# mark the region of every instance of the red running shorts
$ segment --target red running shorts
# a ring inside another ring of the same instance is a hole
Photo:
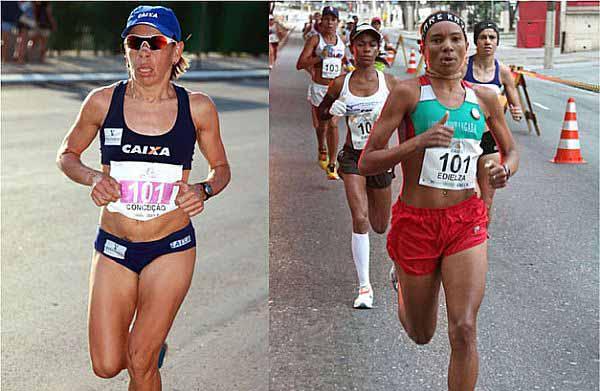
[[[387,237],[387,250],[392,260],[403,269],[405,273],[413,275],[424,275],[432,273],[436,269],[443,258],[478,245],[487,240],[487,209],[483,201],[475,195],[468,199],[450,207],[435,209],[411,207],[398,199],[392,210],[391,228]]]

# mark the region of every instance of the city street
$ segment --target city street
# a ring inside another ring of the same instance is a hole
[[[480,372],[477,391],[524,390],[594,391],[598,389],[598,240],[599,132],[598,117],[599,95],[563,85],[527,78],[530,95],[539,121],[541,137],[528,132],[525,122],[508,121],[521,153],[520,169],[506,188],[496,193],[489,251],[489,266],[486,293],[478,318],[478,342],[480,357]],[[395,295],[387,278],[391,264],[385,248],[385,235],[371,234],[371,280],[375,295],[375,308],[368,311],[352,310],[352,302],[356,294],[357,280],[350,247],[351,221],[342,181],[328,181],[316,162],[317,148],[306,95],[310,75],[294,68],[303,40],[296,33],[282,52],[270,76],[270,196],[269,296],[270,318],[270,390],[445,390],[449,350],[445,304],[442,296],[437,331],[430,344],[418,347],[408,337],[398,322]],[[556,152],[568,97],[575,97],[582,153],[587,165],[558,165],[549,162]],[[396,168],[398,177],[393,185],[393,199],[397,197],[401,182],[401,170]],[[581,63],[570,68],[590,72],[595,66]],[[345,124],[340,120],[340,148],[345,136]],[[395,68],[393,74],[406,79],[405,68]]]
[[[126,390],[128,377],[126,371],[110,381],[93,375],[88,352],[87,323],[88,277],[99,212],[89,196],[89,189],[73,183],[58,170],[55,163],[56,152],[69,127],[75,119],[82,101],[90,90],[98,86],[90,84],[62,85],[45,84],[40,86],[2,86],[2,254],[2,389],[18,391],[43,390],[54,391],[77,390]],[[204,212],[193,219],[197,235],[197,261],[193,282],[168,337],[169,352],[161,372],[164,390],[266,390],[268,383],[267,233],[268,215],[267,155],[268,147],[268,80],[262,79],[211,83],[181,82],[183,86],[195,91],[203,91],[212,97],[220,114],[222,139],[231,165],[232,181],[222,194],[206,203]],[[197,147],[190,181],[197,182],[205,177],[208,167]],[[100,167],[98,142],[94,141],[83,156],[84,163],[96,168]]]

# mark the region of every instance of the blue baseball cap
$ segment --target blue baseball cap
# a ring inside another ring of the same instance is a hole
[[[159,6],[152,6],[142,5],[135,8],[129,15],[126,26],[121,35],[122,39],[126,37],[130,29],[136,25],[143,24],[148,25],[157,29],[163,34],[168,37],[181,41],[181,28],[177,18],[174,13],[170,8]]]
[[[327,15],[331,15],[335,17],[335,18],[339,20],[339,13],[337,8],[331,6],[328,6],[324,7],[321,14],[322,14],[322,18],[323,17]]]

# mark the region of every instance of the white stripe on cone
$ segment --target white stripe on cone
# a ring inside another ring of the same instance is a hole
[[[578,131],[578,125],[576,120],[573,120],[569,121],[564,121],[563,124],[563,130],[576,131]]]
[[[567,104],[567,107],[566,112],[572,113],[576,113],[576,111],[575,102],[571,102]]]
[[[577,139],[561,139],[559,142],[558,149],[580,149],[580,141]]]

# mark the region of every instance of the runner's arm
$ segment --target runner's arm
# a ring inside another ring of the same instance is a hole
[[[398,82],[388,97],[379,117],[375,123],[371,132],[365,148],[362,153],[358,165],[360,174],[366,176],[375,175],[384,172],[412,155],[420,149],[417,137],[411,138],[391,148],[387,148],[388,142],[393,133],[400,125],[405,117],[414,107],[415,103],[418,99],[417,94],[419,90],[413,79],[404,82]]]
[[[200,93],[191,93],[190,99],[192,110],[192,116],[196,129],[197,140],[199,147],[209,166],[209,173],[204,181],[210,184],[213,190],[213,196],[219,193],[226,187],[230,180],[231,174],[226,154],[221,138],[218,114],[215,106],[212,100],[207,95]],[[199,184],[193,185],[200,189]]]
[[[514,79],[510,70],[506,65],[500,63],[500,76],[501,82],[504,86],[505,90],[505,94],[507,98],[511,115],[515,120],[520,120],[522,116],[522,108],[521,108],[517,90],[516,88]]]
[[[323,60],[318,56],[314,55],[314,51],[318,44],[319,36],[312,36],[306,43],[298,59],[296,66],[296,70],[308,69],[321,62]]]
[[[515,82],[511,72],[509,68],[505,64],[500,64],[500,80],[504,87],[509,104],[516,106],[520,106],[520,104],[517,91],[515,86]]]
[[[85,165],[81,161],[80,156],[89,146],[94,139],[107,113],[112,93],[108,88],[93,90],[86,98],[83,103],[75,122],[65,137],[58,151],[56,161],[59,168],[62,171],[72,180],[77,183],[87,186],[92,186],[98,177],[103,175],[102,172],[93,169]]]
[[[342,89],[345,77],[345,75],[342,75],[333,80],[329,85],[327,92],[321,103],[318,107],[318,118],[323,121],[331,119],[333,115],[329,113],[329,111],[334,101],[338,99]]]
[[[488,126],[498,146],[501,157],[501,164],[506,166],[510,172],[510,176],[514,175],[517,171],[519,167],[519,156],[514,139],[510,130],[507,125],[503,109],[500,105],[495,92],[484,87],[475,86],[474,89],[479,100],[482,104]],[[503,167],[491,167],[492,174],[503,171]],[[505,187],[505,180],[504,184],[497,187]]]

